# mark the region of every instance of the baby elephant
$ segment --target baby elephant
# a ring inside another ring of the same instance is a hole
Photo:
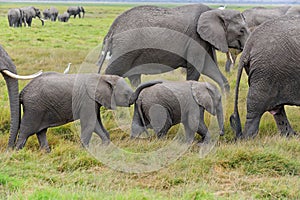
[[[23,106],[23,115],[20,126],[20,131],[16,146],[17,150],[23,148],[29,136],[36,133],[39,141],[40,147],[50,151],[46,137],[46,133],[48,128],[62,125],[75,120],[80,119],[81,127],[81,141],[84,146],[88,145],[93,132],[100,136],[103,143],[110,143],[110,136],[103,126],[100,117],[100,107],[103,106],[109,109],[115,109],[116,106],[129,107],[129,101],[133,91],[122,77],[114,75],[84,74],[63,74],[50,72],[45,73],[31,81],[20,93],[20,101]]]
[[[206,110],[213,115],[217,115],[218,123],[220,130],[220,135],[224,135],[224,124],[222,104],[221,99],[221,95],[216,87],[209,83],[205,82],[190,81],[176,82],[167,81],[165,82],[157,81],[156,84],[142,84],[137,88],[130,101],[131,103],[135,103],[133,119],[131,129],[131,138],[137,137],[148,128],[152,128],[159,138],[165,136],[170,128],[172,126],[182,122],[183,123],[186,135],[186,142],[190,143],[193,142],[195,133],[196,132],[202,136],[204,142],[209,142],[210,138],[210,135],[204,121],[204,110]]]

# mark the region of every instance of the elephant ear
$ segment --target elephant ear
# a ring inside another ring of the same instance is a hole
[[[209,83],[205,83],[193,82],[191,84],[191,89],[194,100],[198,103],[197,104],[205,108],[210,114],[215,115],[216,113],[216,107],[215,109],[214,104],[213,97],[211,89],[210,91]]]
[[[226,36],[225,28],[226,26],[223,12],[220,10],[213,10],[205,12],[204,13],[200,15],[197,26],[197,31],[201,38],[206,41],[210,43],[212,45],[217,49],[225,53],[229,52],[228,51],[228,46]]]
[[[119,79],[119,77],[114,75],[96,75],[88,79],[86,86],[86,89],[89,96],[91,98],[101,105],[109,109],[115,109],[116,107],[115,101],[113,93],[114,87],[116,86],[117,82]]]

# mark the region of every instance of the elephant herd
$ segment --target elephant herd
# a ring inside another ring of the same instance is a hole
[[[235,89],[235,97],[234,112],[230,118],[230,125],[236,133],[236,138],[251,138],[257,135],[261,116],[266,112],[270,112],[273,116],[281,134],[287,136],[296,135],[289,122],[284,107],[286,105],[300,105],[300,18],[297,7],[260,8],[254,8],[241,12],[234,10],[224,10],[214,9],[202,4],[197,4],[168,8],[153,6],[138,6],[124,12],[115,19],[103,41],[102,50],[98,61],[99,69],[98,74],[63,74],[51,72],[34,74],[35,78],[25,86],[17,99],[18,83],[16,77],[12,78],[6,74],[16,73],[16,68],[3,48],[0,48],[1,57],[0,64],[0,69],[6,81],[10,98],[11,114],[11,125],[8,147],[21,149],[30,135],[36,134],[41,148],[50,151],[46,136],[47,129],[79,119],[81,124],[81,141],[84,146],[88,146],[93,132],[101,138],[103,143],[107,144],[111,141],[109,134],[102,124],[100,113],[101,106],[114,110],[117,106],[128,107],[134,103],[134,110],[131,128],[131,138],[138,137],[149,128],[153,129],[159,139],[166,135],[171,126],[180,123],[184,124],[185,134],[185,141],[189,143],[193,142],[196,131],[202,138],[203,142],[210,142],[210,134],[204,122],[204,110],[217,117],[221,136],[225,133],[221,90],[229,93],[230,89],[226,78],[219,69],[215,51],[226,53],[230,62],[234,61],[232,57],[232,50],[243,53],[240,58]],[[249,90],[247,96],[247,109],[246,122],[243,132],[240,120],[238,109],[239,86],[244,68],[248,76]],[[182,67],[187,69],[186,81],[167,81],[157,80],[141,83],[141,74],[158,74],[176,69]],[[198,81],[201,74],[208,76],[219,85],[219,89],[212,83]],[[100,75],[101,69],[108,54],[110,58],[103,75]],[[132,86],[136,87],[134,92],[126,82],[125,77],[129,79]],[[21,104],[23,108],[23,116],[20,120]],[[286,14],[277,15],[281,10]],[[255,10],[264,10],[259,12]]]
[[[26,25],[30,27],[32,23],[32,19],[38,17],[39,19],[42,23],[43,26],[44,24],[44,20],[48,20],[55,21],[57,20],[63,22],[67,22],[72,15],[73,15],[75,19],[77,15],[81,18],[81,14],[82,12],[84,18],[85,11],[83,7],[81,6],[70,6],[67,10],[67,11],[62,14],[59,14],[59,11],[54,7],[46,8],[43,12],[43,19],[42,16],[41,11],[37,8],[33,6],[28,6],[30,7],[16,8],[9,9],[8,14],[8,18],[9,26],[12,27],[22,27],[22,24]]]

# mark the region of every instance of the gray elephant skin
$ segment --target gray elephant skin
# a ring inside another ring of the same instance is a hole
[[[63,22],[68,22],[68,21],[70,17],[70,16],[68,12],[64,12],[63,14],[59,14],[58,17],[58,21]]]
[[[59,13],[57,9],[54,7],[49,7],[51,8],[46,8],[43,12],[44,19],[50,19],[52,21],[56,21],[56,20],[58,16],[58,12]]]
[[[12,27],[22,27],[22,23],[24,22],[25,18],[24,11],[18,8],[12,8],[14,9],[9,9],[8,14],[8,18],[9,26]]]
[[[249,38],[240,59],[236,85],[236,92],[234,112],[230,119],[231,125],[236,132],[237,138],[251,138],[257,135],[261,116],[267,111],[272,114],[276,122],[278,128],[282,135],[294,135],[295,133],[291,127],[285,112],[284,105],[300,105],[300,65],[299,67],[300,59],[300,16],[285,16],[283,17],[274,19],[266,22],[256,28]],[[242,134],[241,125],[238,109],[238,98],[239,86],[243,69],[245,69],[248,76],[249,91],[247,97],[247,108],[246,123]]]
[[[170,71],[179,67],[187,68],[187,80],[198,80],[201,73],[213,79],[223,88],[229,89],[227,80],[220,71],[217,65],[215,53],[215,49],[227,53],[229,48],[243,49],[244,44],[248,36],[249,31],[244,24],[244,20],[240,12],[231,10],[214,10],[202,4],[188,5],[173,8],[164,8],[153,6],[139,6],[131,9],[125,12],[115,19],[103,41],[102,53],[98,61],[99,69],[99,73],[108,52],[112,55],[104,74],[114,74],[129,78],[132,85],[137,86],[141,81],[141,74],[156,74]],[[164,67],[153,68],[153,63],[156,63]]]
[[[300,15],[300,6],[281,6],[277,7],[270,8],[264,7],[256,7],[247,9],[242,12],[242,13],[245,18],[246,23],[250,30],[253,30],[258,26],[264,22],[269,20],[272,19],[286,15],[291,16],[295,16]],[[232,52],[231,50],[233,61],[233,63],[228,57],[225,67],[225,69],[228,73],[232,67],[233,68],[236,59],[238,54],[241,52],[233,50]]]
[[[94,132],[101,138],[103,143],[107,144],[110,140],[109,134],[103,126],[100,116],[100,107],[103,106],[109,109],[114,109],[118,106],[128,107],[130,98],[133,92],[132,90],[122,77],[112,75],[86,74],[64,74],[48,72],[34,79],[27,85],[23,89],[20,94],[20,101],[23,106],[23,115],[21,120],[19,136],[17,140],[16,149],[23,148],[28,137],[36,133],[37,135],[40,147],[50,152],[50,149],[46,137],[46,133],[48,128],[62,125],[75,120],[80,119],[81,129],[81,141],[84,146],[88,146],[90,140],[93,132]]]
[[[30,27],[32,23],[32,19],[38,17],[42,23],[43,26],[44,24],[44,20],[42,18],[41,13],[39,9],[32,6],[28,7],[24,7],[20,9],[24,11],[25,19],[24,26],[26,26],[26,24]]]
[[[157,84],[151,85],[148,83],[143,83],[137,88],[130,101],[134,104],[134,111],[131,129],[131,138],[139,137],[138,136],[149,128],[153,129],[159,138],[165,136],[170,128],[170,127],[179,123],[183,123],[186,135],[185,142],[192,143],[196,132],[201,135],[204,142],[209,142],[210,138],[210,134],[204,122],[204,109],[213,115],[217,115],[218,122],[220,130],[220,135],[224,135],[224,124],[222,102],[220,93],[216,86],[206,82],[190,81],[174,82],[176,81],[169,81],[159,82],[158,80]]]
[[[18,132],[18,129],[20,121],[19,103],[18,84],[18,79],[29,79],[34,77],[36,76],[16,76],[17,72],[16,67],[7,53],[2,47],[0,44],[0,70],[4,78],[7,85],[10,104],[10,133],[8,145],[8,148],[13,148],[15,144],[15,140],[17,136]],[[11,73],[15,74],[15,76],[13,76],[13,78]],[[39,74],[35,75],[38,76]]]
[[[67,10],[67,11],[71,17],[73,15],[75,19],[78,14],[79,19],[80,17],[81,19],[81,14],[80,14],[82,11],[82,16],[84,19],[85,12],[84,8],[81,6],[70,6]]]

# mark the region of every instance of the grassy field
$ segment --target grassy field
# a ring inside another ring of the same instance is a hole
[[[129,140],[130,122],[129,117],[132,113],[132,109],[112,111],[103,109],[101,113],[105,126],[111,134],[112,142],[126,155],[133,155],[125,162],[134,163],[137,155],[144,153],[146,156],[145,165],[152,165],[158,157],[165,156],[171,160],[153,168],[152,172],[138,173],[127,173],[125,168],[117,168],[118,164],[122,163],[122,157],[114,157],[121,162],[110,165],[113,161],[109,160],[99,148],[100,153],[94,156],[81,147],[78,132],[78,123],[73,123],[60,127],[50,129],[47,134],[52,150],[49,154],[39,150],[36,136],[31,137],[22,151],[6,151],[9,127],[9,108],[7,90],[2,75],[0,80],[0,199],[300,199],[300,147],[299,138],[291,138],[287,139],[279,136],[272,116],[267,113],[262,118],[259,135],[254,140],[234,142],[233,135],[229,123],[229,117],[233,110],[233,89],[235,85],[236,69],[232,72],[226,74],[231,86],[231,93],[223,98],[226,124],[226,135],[217,141],[214,148],[207,156],[203,157],[201,152],[204,148],[194,145],[181,151],[185,152],[177,156],[173,154],[166,155],[161,150],[168,146],[171,151],[179,150],[171,148],[174,143],[172,139],[176,133],[181,131],[181,125],[173,128],[165,140],[157,140],[154,136],[149,140]],[[9,28],[6,14],[9,8],[20,7],[27,4],[0,3],[0,43],[12,58],[17,67],[19,74],[29,74],[39,70],[63,72],[68,63],[72,63],[71,73],[86,72],[96,72],[98,67],[94,64],[97,60],[101,43],[110,25],[116,16],[134,5],[89,4],[84,6],[87,12],[84,19],[71,18],[68,23],[52,22],[47,21],[43,28],[40,21],[35,19],[31,28]],[[296,107],[287,107],[287,114],[294,129],[299,132],[300,110]],[[245,74],[241,84],[240,112],[243,125],[245,120],[245,98],[248,86]],[[143,80],[149,80],[156,77],[174,80],[184,80],[184,75],[178,70],[158,76],[143,76]],[[225,56],[219,52],[218,57],[220,68],[224,71]],[[56,5],[61,13],[67,9],[68,4]],[[51,4],[34,4],[42,11]],[[20,91],[29,81],[19,81]],[[208,116],[206,120],[212,129],[214,123]],[[246,7],[230,7],[241,10]],[[158,151],[158,156],[150,157]]]

